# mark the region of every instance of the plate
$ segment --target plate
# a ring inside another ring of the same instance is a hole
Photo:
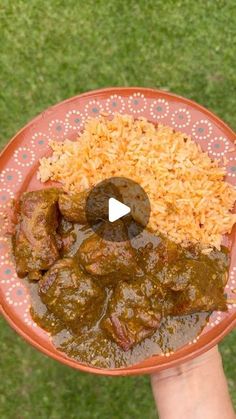
[[[9,230],[9,212],[12,198],[17,197],[24,191],[39,189],[43,186],[36,178],[39,159],[43,156],[51,154],[48,143],[51,138],[61,142],[64,138],[77,139],[87,117],[98,117],[101,111],[112,115],[116,112],[123,114],[130,114],[136,117],[144,116],[153,123],[167,124],[175,129],[188,134],[214,159],[220,159],[227,158],[227,173],[226,180],[236,187],[236,159],[235,134],[226,124],[215,115],[203,107],[189,100],[167,92],[144,88],[109,88],[90,92],[71,98],[48,109],[35,118],[20,131],[14,137],[2,152],[0,159],[0,176],[1,180],[0,195],[0,215],[2,220],[0,230],[0,306],[2,314],[13,328],[32,345],[44,353],[65,364],[84,371],[106,375],[129,375],[149,373],[179,364],[204,352],[214,345],[228,333],[236,324],[236,303],[228,304],[228,313],[215,312],[211,315],[208,323],[199,337],[172,354],[153,356],[138,364],[128,367],[117,369],[102,369],[88,366],[70,358],[55,348],[50,339],[50,335],[34,323],[29,313],[30,303],[28,292],[22,280],[18,278],[11,258],[9,240],[6,235]],[[227,239],[232,244],[231,251],[231,263],[228,282],[225,289],[229,300],[235,299],[236,295],[232,292],[236,287],[236,227]]]

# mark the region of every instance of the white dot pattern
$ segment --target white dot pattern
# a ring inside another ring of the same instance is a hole
[[[230,148],[230,144],[228,140],[225,137],[221,136],[220,137],[216,137],[209,140],[207,148],[209,154],[217,158],[222,157],[228,152]]]
[[[154,100],[150,106],[150,113],[151,117],[155,120],[162,119],[166,118],[168,116],[170,107],[167,101],[163,99],[157,99],[159,100]]]
[[[131,113],[136,114],[141,114],[147,107],[147,101],[143,94],[139,93],[134,93],[128,100],[128,109]]]
[[[7,168],[3,170],[0,175],[1,184],[2,184],[5,186],[12,186],[11,183],[15,186],[20,184],[21,183],[23,178],[22,174],[19,169],[13,168]],[[1,189],[2,191],[2,188]]]
[[[64,121],[57,119],[53,120],[49,123],[49,128],[50,138],[53,139],[61,139],[65,137],[67,133],[67,128],[64,122]]]
[[[227,172],[227,176],[232,177],[230,178],[235,178],[236,176],[236,157],[229,157],[228,159]],[[236,185],[235,188],[236,190]]]
[[[112,95],[107,99],[105,107],[106,111],[110,114],[113,114],[117,112],[122,113],[124,112],[125,108],[125,103],[121,96],[117,95]]]
[[[81,112],[76,110],[70,110],[66,115],[65,121],[65,125],[67,129],[69,128],[76,131],[82,127],[83,127],[85,120],[85,118]]]
[[[191,118],[190,112],[186,109],[184,108],[180,108],[172,114],[171,118],[171,122],[174,127],[179,128],[184,128],[188,126],[190,124]]]
[[[103,112],[103,107],[101,103],[99,101],[95,100],[91,100],[85,107],[84,112],[86,117],[100,117],[101,112]]]
[[[212,125],[209,121],[205,119],[201,119],[194,124],[192,130],[192,134],[194,138],[200,140],[204,140],[208,139],[212,135],[213,129]]]
[[[14,194],[10,188],[8,188],[3,187],[0,191],[0,207],[4,207],[9,206],[11,205],[11,201],[14,196]]]
[[[35,160],[35,153],[32,149],[25,147],[19,147],[14,153],[14,160],[17,165],[24,167],[30,167],[33,163]]]
[[[37,149],[41,148],[42,149],[46,149],[48,146],[49,136],[44,133],[40,132],[36,132],[32,137],[31,144],[32,148]]]

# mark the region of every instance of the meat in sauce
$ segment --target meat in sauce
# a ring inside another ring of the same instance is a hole
[[[18,275],[22,277],[27,276],[32,298],[32,315],[36,322],[42,327],[51,332],[59,348],[77,359],[90,363],[96,357],[98,366],[117,366],[128,365],[160,350],[173,350],[186,343],[185,331],[196,336],[205,324],[207,317],[213,310],[227,310],[224,288],[229,262],[229,253],[223,246],[220,251],[213,249],[209,255],[203,255],[197,247],[185,249],[162,236],[146,230],[134,238],[131,230],[138,227],[132,222],[127,225],[120,220],[116,222],[116,228],[111,230],[108,222],[97,219],[97,229],[95,234],[86,224],[86,216],[84,206],[89,192],[74,195],[67,194],[57,189],[52,188],[42,191],[30,192],[23,195],[19,203],[18,214],[18,221],[13,239],[13,249]],[[113,234],[118,234],[120,240],[114,240]],[[101,228],[108,240],[101,237]],[[31,279],[40,280],[33,285]],[[105,204],[98,202],[98,208]]]
[[[56,231],[58,224],[58,209],[57,204],[58,200],[59,190],[55,188],[25,193],[21,198],[18,205],[19,207],[17,212],[18,220],[15,234],[13,237],[13,250],[16,263],[16,269],[19,277],[23,277],[28,274],[32,280],[41,278],[41,271],[47,271],[59,257],[59,245]]]
[[[129,350],[136,344],[140,342],[147,337],[151,336],[160,325],[161,315],[159,311],[153,309],[151,302],[140,285],[138,281],[134,283],[128,283],[124,281],[118,284],[115,289],[112,297],[109,302],[107,312],[105,317],[101,324],[102,327],[115,342],[124,350]]]
[[[142,269],[137,265],[135,253],[128,238],[128,234],[122,221],[118,220],[110,226],[109,222],[105,222],[102,227],[104,234],[109,237],[109,240],[105,240],[95,233],[92,235],[82,243],[77,253],[77,256],[80,263],[85,270],[92,275],[101,276],[109,276],[114,281],[119,278],[126,279],[131,278],[142,274]],[[118,239],[123,241],[113,241],[116,235]]]
[[[82,272],[74,259],[66,258],[58,261],[50,268],[39,283],[39,296],[52,313],[61,321],[68,325],[70,329],[77,333],[84,327],[91,327],[97,320],[101,314],[105,298],[105,291],[98,286],[92,278]]]

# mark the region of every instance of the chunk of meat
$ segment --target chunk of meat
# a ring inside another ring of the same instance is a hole
[[[151,295],[151,301],[153,309],[161,310],[163,316],[171,315],[172,316],[178,316],[190,314],[198,312],[210,312],[214,310],[225,311],[227,310],[226,298],[224,294],[223,276],[220,271],[215,270],[209,263],[197,260],[185,260],[164,268],[156,277],[159,281],[159,286],[162,291],[162,295],[157,300],[155,295]]]
[[[61,213],[65,219],[71,222],[75,222],[83,224],[87,224],[85,208],[86,206],[86,201],[88,197],[89,193],[87,190],[80,193],[70,194],[69,194],[65,192],[60,195],[59,200],[59,209]]]
[[[105,299],[105,292],[97,285],[93,279],[81,271],[75,261],[71,258],[66,258],[58,261],[52,266],[39,283],[39,293],[44,303],[55,316],[67,325],[74,333],[78,333],[83,327],[91,327],[99,318],[102,312]]]
[[[223,278],[221,273],[216,271],[209,263],[193,260],[186,262],[186,273],[182,273],[181,286],[181,292],[177,292],[172,295],[174,303],[171,314],[174,315],[182,315],[205,311],[210,312],[214,310],[225,311],[227,310],[226,298],[224,292]],[[169,287],[173,290],[178,290],[178,286],[169,283]],[[186,281],[183,287],[184,277]]]
[[[137,254],[137,259],[139,264],[145,273],[149,275],[155,275],[165,266],[171,263],[178,261],[183,255],[183,251],[181,247],[175,243],[165,238],[159,234],[154,234],[150,231],[146,229],[142,231],[135,237],[134,236],[135,230],[140,229],[138,223],[132,222],[129,227],[129,235],[131,239],[131,243]]]
[[[119,220],[111,226],[110,223],[105,223],[102,227],[104,235],[108,237],[109,235],[109,241],[104,239],[95,233],[92,235],[82,243],[77,253],[77,256],[80,263],[87,272],[93,275],[104,276],[108,276],[113,279],[118,278],[122,279],[142,275],[142,270],[138,265],[135,258],[135,253],[128,239],[125,228],[122,222]],[[110,241],[116,238],[124,240],[122,241]]]
[[[160,325],[161,314],[158,312],[153,310],[151,306],[150,301],[139,283],[134,283],[120,282],[117,286],[109,303],[106,317],[102,321],[101,325],[108,335],[111,338],[125,351],[129,350],[136,344],[140,342],[147,337],[151,336]]]
[[[83,224],[91,223],[93,221],[94,223],[100,220],[108,220],[108,202],[110,197],[120,198],[119,192],[115,186],[110,182],[104,182],[99,186],[91,190],[86,190],[79,193],[69,194],[65,192],[60,195],[59,200],[59,208],[61,213],[65,219],[69,221],[78,223]]]
[[[198,247],[184,249],[179,245],[174,243],[160,235],[154,234],[146,230],[136,237],[132,237],[131,242],[137,253],[137,259],[145,274],[156,279],[163,293],[163,300],[152,298],[152,305],[159,310],[161,301],[162,315],[182,315],[189,314],[200,311],[225,310],[227,309],[224,291],[225,279],[229,263],[229,253],[227,249],[222,247],[220,251],[214,248],[209,255],[204,255]],[[135,228],[134,222],[131,228]]]
[[[58,212],[57,203],[60,190],[55,188],[51,188],[38,191],[25,193],[20,200],[18,211],[18,223],[12,241],[17,273],[19,277],[23,277],[30,273],[30,279],[40,279],[40,271],[48,270],[59,257],[59,244],[56,231],[58,224]]]
[[[205,260],[200,260],[190,259],[180,260],[165,267],[154,275],[150,277],[149,282],[151,284],[150,288],[149,296],[152,308],[157,311],[162,313],[162,316],[179,316],[186,315],[198,312],[210,312],[214,310],[225,311],[227,310],[226,298],[224,294],[224,276],[220,270],[211,264],[211,260],[203,258]],[[156,289],[153,293],[153,279],[155,279]],[[215,263],[217,266],[216,258]]]

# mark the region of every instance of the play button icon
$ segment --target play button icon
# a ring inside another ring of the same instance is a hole
[[[131,211],[130,207],[129,207],[121,202],[114,198],[110,198],[108,204],[108,218],[110,222],[114,222],[126,215],[130,213]]]
[[[150,203],[147,195],[143,188],[137,183],[130,179],[122,177],[114,177],[102,181],[92,188],[88,195],[85,208],[86,218],[89,225],[96,233],[106,240],[113,241],[124,241],[124,229],[127,231],[131,230],[130,226],[133,226],[133,222],[135,221],[137,228],[132,228],[132,236],[135,237],[147,226],[150,214]]]

